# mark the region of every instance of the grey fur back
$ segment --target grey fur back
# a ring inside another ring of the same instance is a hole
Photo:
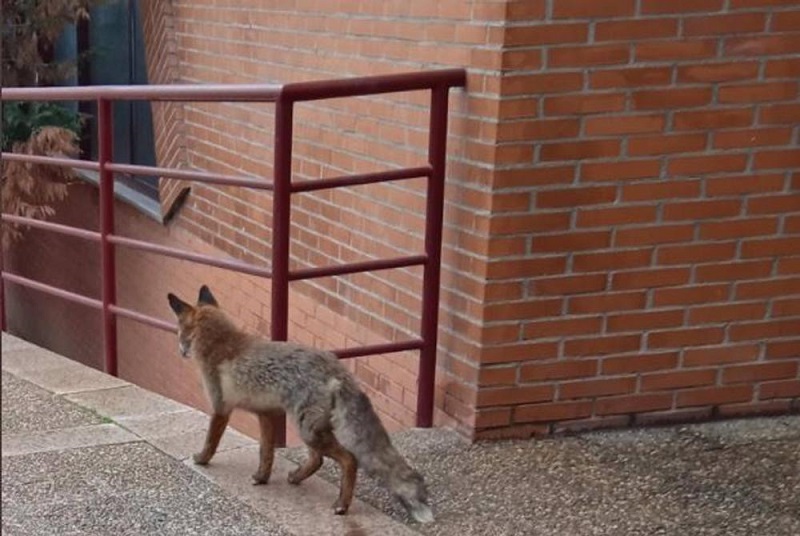
[[[239,388],[251,393],[269,392],[275,393],[280,400],[280,405],[299,421],[307,411],[331,407],[331,395],[328,383],[332,378],[343,382],[350,378],[348,373],[333,354],[285,342],[258,341],[251,345],[242,356],[230,362],[229,370],[233,380]]]

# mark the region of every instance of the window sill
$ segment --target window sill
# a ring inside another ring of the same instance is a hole
[[[161,207],[159,202],[131,188],[120,181],[116,181],[114,187],[115,198],[123,202],[137,210],[141,213],[160,224],[164,224],[164,219],[161,213]],[[99,186],[99,173],[91,170],[74,169],[76,176],[81,179],[96,186]]]

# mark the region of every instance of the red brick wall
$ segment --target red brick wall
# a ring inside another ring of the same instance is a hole
[[[174,6],[171,1],[141,2],[142,26],[147,29],[148,80],[149,84],[167,84],[176,83],[180,81],[175,28]],[[152,104],[153,123],[159,127],[154,129],[155,146],[157,154],[157,161],[160,166],[171,168],[187,166],[184,112],[184,104],[180,102],[157,102]],[[182,181],[161,178],[160,185],[162,215],[169,216],[182,191],[192,186]]]
[[[650,0],[553,1],[533,2],[504,29],[505,59],[518,68],[503,78],[500,90],[507,113],[499,126],[490,245],[496,251],[489,264],[477,420],[481,437],[768,411],[787,411],[800,394],[800,279],[798,275],[800,248],[800,172],[798,79],[800,75],[800,3],[796,1],[744,0],[672,1]]]

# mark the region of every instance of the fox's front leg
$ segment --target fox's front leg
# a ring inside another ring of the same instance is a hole
[[[214,413],[211,417],[209,426],[203,450],[193,456],[194,463],[200,465],[206,465],[214,455],[217,449],[219,442],[228,423],[231,412],[225,413]]]
[[[260,451],[259,466],[256,473],[252,475],[254,485],[260,485],[268,483],[271,473],[274,457],[274,434],[272,420],[275,416],[272,412],[258,413],[260,429]]]

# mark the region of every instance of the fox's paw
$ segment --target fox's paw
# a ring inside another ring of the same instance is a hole
[[[287,476],[287,480],[289,484],[294,485],[299,485],[303,480],[300,476],[300,472],[299,468],[289,472]]]
[[[334,503],[333,507],[333,511],[335,515],[345,515],[347,512],[349,505],[345,505],[343,504],[338,500]]]
[[[202,452],[201,453],[197,453],[193,455],[193,462],[197,465],[205,466],[210,462],[211,457]]]
[[[257,472],[251,475],[253,481],[253,485],[265,485],[269,482],[270,474],[266,474]]]

